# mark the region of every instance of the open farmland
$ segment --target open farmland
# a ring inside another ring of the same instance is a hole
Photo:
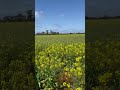
[[[96,20],[86,20],[86,27],[85,25],[86,29],[86,38],[91,41],[92,39],[92,41],[95,40],[115,40],[113,41],[118,40],[120,39],[120,30],[119,32],[120,24],[120,19],[106,19],[108,20],[104,19],[100,19]]]
[[[1,75],[0,82],[0,90],[20,90],[28,90],[32,89],[33,90],[37,90],[38,83],[36,81],[35,76],[36,78],[34,67],[35,63],[34,62],[34,47],[35,49],[34,42],[34,22],[0,22],[0,77]]]
[[[36,35],[35,37],[35,41],[36,47],[38,45],[44,48],[49,45],[56,44],[66,44],[79,43],[85,42],[85,34],[70,34],[72,35],[69,34],[67,35]]]
[[[40,88],[41,89],[43,89],[52,88],[48,90],[57,89],[59,89],[64,90],[65,88],[69,88],[66,90],[70,90],[70,88],[77,90],[81,90],[81,88],[84,88],[85,73],[84,69],[85,65],[85,43],[84,45],[85,39],[85,35],[83,34],[74,34],[70,35],[70,34],[68,35],[39,35],[35,37],[35,49],[36,55],[35,59],[36,65],[37,77]]]
[[[120,19],[99,19],[95,20],[86,20],[86,44],[85,42],[86,48],[86,56],[85,63],[86,67],[85,71],[86,79],[85,77],[86,83],[86,89],[89,90],[89,89],[94,90],[119,90],[120,88],[118,83],[120,80],[120,71],[119,73],[120,69],[118,68],[120,64],[120,48],[120,30],[119,32],[120,24]],[[88,43],[90,44],[87,44]]]

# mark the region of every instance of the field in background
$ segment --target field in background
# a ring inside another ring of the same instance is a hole
[[[85,71],[86,79],[85,77],[86,83],[86,89],[89,90],[89,89],[96,90],[119,90],[120,86],[118,83],[120,79],[120,72],[117,73],[115,72],[120,71],[118,68],[120,64],[119,59],[120,54],[119,56],[120,49],[119,51],[120,43],[120,34],[119,30],[120,26],[120,19],[98,19],[96,20],[86,20],[86,41],[85,45],[86,51],[85,63],[86,67]],[[87,44],[88,43],[90,44]]]
[[[85,32],[86,30],[86,41],[88,39],[89,40],[93,40],[91,41],[96,40],[112,40],[116,41],[114,40],[119,40],[120,36],[119,30],[120,26],[120,19],[99,19],[97,20],[86,20],[86,24],[85,28],[86,26]]]
[[[59,89],[64,90],[65,88],[69,88],[66,90],[70,90],[70,88],[77,90],[81,90],[81,88],[84,88],[85,81],[84,83],[85,77],[84,69],[85,67],[85,34],[71,34],[67,35],[36,35],[35,38],[35,61],[36,65],[37,77],[40,89],[42,89],[53,88],[48,90],[57,89]]]
[[[66,35],[36,35],[35,38],[35,44],[38,45],[39,45],[44,48],[45,47],[49,45],[56,44],[65,44],[76,43],[80,43],[85,42],[85,34],[68,34]]]
[[[0,77],[1,75],[0,84],[0,90],[10,89],[13,90],[25,90],[23,89],[30,90],[28,89],[36,90],[38,84],[35,77],[36,77],[35,73],[34,64],[35,66],[34,59],[35,48],[34,30],[34,22],[0,22]]]

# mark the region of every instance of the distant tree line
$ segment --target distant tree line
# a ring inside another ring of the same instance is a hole
[[[35,34],[38,35],[52,35],[65,34],[86,34],[84,33],[79,33],[81,32],[73,33],[65,33],[53,32],[51,29],[49,33],[49,30],[46,30],[46,32],[39,32]]]
[[[104,19],[120,19],[120,16],[109,16],[105,15],[102,17],[92,17],[86,16],[85,19],[87,20],[91,20]]]
[[[35,16],[33,15],[33,11],[31,10],[27,10],[26,13],[26,15],[20,14],[18,14],[14,16],[5,16],[1,18],[0,17],[0,22],[19,22],[30,21],[34,21],[35,20]]]
[[[40,32],[35,35],[55,35],[59,34],[59,32],[55,32],[51,30],[50,29],[50,33],[49,30],[46,30],[46,32]]]
[[[76,32],[78,33],[67,33],[70,34],[86,34],[84,33]]]

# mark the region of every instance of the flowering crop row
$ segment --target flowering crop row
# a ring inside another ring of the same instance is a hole
[[[38,82],[41,89],[50,88],[59,88],[63,89],[65,88],[69,88],[68,90],[71,88],[78,88],[75,90],[82,90],[83,86],[84,88],[85,78],[85,47],[84,49],[85,45],[84,43],[64,44],[61,44],[56,44],[47,46],[47,47],[42,49],[40,45],[37,46],[40,46],[36,48],[36,55],[35,59],[37,75]],[[71,89],[72,90],[74,89]]]

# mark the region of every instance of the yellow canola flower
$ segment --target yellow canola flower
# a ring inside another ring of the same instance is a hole
[[[66,86],[66,82],[63,82],[63,86]]]
[[[82,71],[82,70],[79,66],[77,69],[78,71]]]
[[[69,89],[71,85],[70,84],[69,82],[67,85],[67,86]]]
[[[75,66],[79,66],[79,63],[74,63]]]
[[[75,70],[76,69],[72,68],[71,67],[70,72],[74,72]]]
[[[80,57],[76,58],[76,61],[79,62],[82,58],[83,57]]]
[[[49,90],[53,90],[50,88],[46,89]]]
[[[64,63],[62,62],[59,64],[64,65]]]
[[[83,74],[80,72],[78,72],[78,76],[81,76]]]
[[[76,88],[76,90],[82,90],[82,88]]]
[[[44,67],[44,64],[42,64],[41,67]]]
[[[68,69],[66,66],[65,71],[69,71],[69,67]]]
[[[72,75],[68,74],[68,78],[69,77]]]

